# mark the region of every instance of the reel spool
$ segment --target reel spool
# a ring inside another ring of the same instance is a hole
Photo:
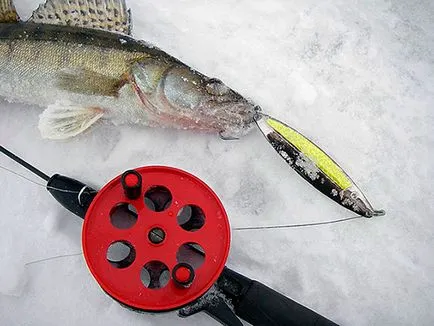
[[[133,309],[154,312],[174,310],[189,304],[205,294],[217,280],[222,272],[228,256],[230,243],[230,228],[228,218],[223,206],[216,194],[206,184],[196,177],[182,170],[161,166],[149,166],[127,171],[106,184],[97,194],[86,213],[82,233],[82,243],[84,256],[88,267],[93,276],[103,290],[114,299]]]

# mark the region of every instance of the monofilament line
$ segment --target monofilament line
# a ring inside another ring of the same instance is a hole
[[[55,190],[60,192],[69,193],[79,193],[79,191],[77,191],[65,189],[58,188],[46,185],[43,184],[35,181],[21,174],[10,169],[0,165],[0,169],[4,170],[8,172],[26,180],[36,185],[43,187],[43,188]]]
[[[1,152],[13,160],[27,169],[33,173],[46,181],[49,181],[50,177],[38,169],[22,159],[11,152],[4,147],[0,145],[0,152]]]
[[[302,227],[317,226],[322,225],[333,224],[337,223],[344,222],[356,219],[363,218],[362,216],[355,216],[351,217],[340,219],[326,221],[318,222],[307,223],[297,224],[279,225],[267,226],[262,226],[240,227],[236,227],[232,228],[233,231],[237,231],[258,230],[263,230],[280,229],[297,228]]]

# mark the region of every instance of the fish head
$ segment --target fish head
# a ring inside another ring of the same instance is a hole
[[[245,98],[218,79],[208,77],[182,64],[152,60],[146,61],[136,64],[131,73],[133,86],[144,107],[157,119],[164,124],[186,129],[199,129],[219,132],[224,138],[237,138],[245,134],[251,129],[258,114],[259,107]]]

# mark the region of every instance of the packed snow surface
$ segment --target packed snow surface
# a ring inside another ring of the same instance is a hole
[[[287,123],[310,138],[334,158],[353,179],[375,207],[386,210],[386,216],[321,226],[275,230],[233,231],[228,266],[252,278],[259,280],[342,325],[434,325],[434,170],[432,161],[434,157],[434,5],[432,1],[332,1],[237,0],[215,1],[129,0],[132,11],[134,36],[152,43],[207,75],[216,77],[260,105],[265,112]],[[218,136],[178,130],[167,130],[99,123],[87,132],[69,141],[49,141],[41,139],[37,126],[40,108],[1,101],[0,143],[33,163],[48,174],[60,173],[85,181],[98,188],[126,169],[153,164],[174,166],[194,174],[206,182],[220,197],[228,213],[232,227],[308,223],[348,217],[355,215],[321,194],[296,174],[267,143],[258,130],[237,141],[222,141]],[[160,314],[138,314],[123,308],[103,293],[88,271],[81,253],[81,221],[58,204],[45,189],[0,169],[1,194],[0,199],[0,325],[141,325],[219,325],[204,313],[180,320],[175,312]],[[16,1],[16,7],[25,20],[38,5],[37,0]],[[0,165],[38,179],[5,157],[0,157]]]

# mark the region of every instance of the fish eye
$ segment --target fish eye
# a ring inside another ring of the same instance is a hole
[[[206,85],[206,89],[208,93],[212,95],[219,96],[227,94],[230,90],[221,80],[214,78],[210,78],[212,79],[209,79]]]

